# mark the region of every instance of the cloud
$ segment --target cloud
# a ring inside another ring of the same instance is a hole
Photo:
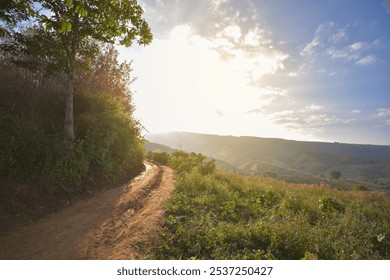
[[[366,66],[374,63],[378,60],[377,59],[375,55],[369,55],[367,56],[362,58],[356,61],[355,64],[360,65]]]
[[[319,38],[315,37],[314,36],[313,40],[304,47],[300,54],[302,55],[300,56],[310,56],[314,54],[315,50],[315,49],[319,44]]]
[[[322,71],[324,64],[332,65],[331,60],[341,60],[355,65],[366,66],[373,64],[379,60],[373,51],[379,44],[379,40],[368,41],[362,40],[356,40],[351,42],[347,33],[358,32],[349,25],[341,26],[337,23],[331,21],[326,23],[320,24],[316,30],[312,41],[305,45],[302,49],[300,53],[303,58],[303,62],[301,66],[301,70],[311,71],[318,63],[322,64],[320,69],[324,74],[331,73],[335,73],[335,69],[328,69],[328,71]],[[354,26],[354,28],[359,28],[359,26]]]
[[[364,65],[364,66],[372,64],[376,62],[377,60],[376,56],[372,54],[367,55],[363,56],[363,52],[364,50],[369,48],[369,44],[367,42],[359,41],[345,47],[341,49],[339,49],[335,47],[329,47],[326,51],[329,56],[333,59],[342,59],[348,61],[354,62],[354,64],[360,65]]]
[[[351,113],[356,114],[362,113],[361,112],[361,111],[357,109],[353,110],[352,109]]]
[[[292,128],[298,131],[304,132],[311,134],[315,134],[321,132],[325,127],[343,123],[348,123],[353,120],[343,120],[334,116],[330,116],[324,113],[317,114],[304,110],[300,110],[296,111],[292,110],[285,110],[287,111],[278,112],[274,113],[269,116],[276,124],[280,124],[285,126],[289,128]]]
[[[331,41],[335,43],[338,43],[342,41],[347,39],[348,37],[347,33],[347,29],[345,28],[340,28],[335,34],[331,35]]]
[[[218,117],[222,118],[221,117],[227,116],[220,110],[216,110],[215,112],[218,116]]]
[[[389,116],[390,116],[390,108],[378,108],[380,109],[376,109],[376,113],[371,114],[370,117],[371,118],[385,118]]]

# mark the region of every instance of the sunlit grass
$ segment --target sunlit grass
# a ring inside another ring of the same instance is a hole
[[[390,259],[390,198],[383,193],[369,192],[346,192],[320,185],[293,184],[282,181],[256,176],[246,176],[230,173],[218,172],[204,176],[195,171],[188,173],[184,172],[178,178],[175,191],[167,209],[164,227],[160,233],[153,257],[161,259]]]

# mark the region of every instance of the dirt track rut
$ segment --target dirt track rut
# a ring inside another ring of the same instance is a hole
[[[144,259],[146,255],[145,248],[151,243],[151,238],[163,220],[164,206],[174,187],[174,175],[172,170],[166,167],[160,167],[146,162],[146,171],[128,184],[99,193],[93,197],[76,203],[70,207],[55,213],[45,219],[27,226],[16,228],[4,233],[0,237],[0,259]]]

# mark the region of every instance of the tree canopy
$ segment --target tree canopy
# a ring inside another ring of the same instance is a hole
[[[88,58],[92,58],[99,53],[99,43],[119,44],[130,47],[134,41],[141,45],[148,45],[152,39],[152,33],[146,21],[142,18],[143,10],[136,0],[68,0],[64,1],[50,0],[39,0],[34,2],[40,9],[36,8],[30,19],[34,26],[27,32],[16,31],[12,39],[7,41],[5,48],[9,51],[29,55],[34,57],[33,61],[29,60],[22,62],[28,67],[38,66],[46,68],[49,73],[63,74],[63,84],[65,89],[66,99],[64,130],[64,138],[72,143],[75,139],[73,112],[74,74],[81,67],[88,68]],[[31,0],[11,1],[1,15],[1,19],[5,22],[24,18],[18,16],[27,7],[31,8]],[[20,3],[20,7],[15,4]]]

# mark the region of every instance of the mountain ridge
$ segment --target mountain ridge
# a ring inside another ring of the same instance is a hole
[[[309,176],[315,176],[319,178],[327,178],[332,170],[340,170],[344,178],[388,187],[390,180],[390,145],[356,144],[300,141],[275,138],[264,138],[249,136],[226,136],[185,132],[170,132],[168,133],[150,134],[146,136],[146,140],[176,149],[192,152],[196,152],[226,162],[244,173],[253,174],[275,173],[279,176],[294,176],[298,175]]]

